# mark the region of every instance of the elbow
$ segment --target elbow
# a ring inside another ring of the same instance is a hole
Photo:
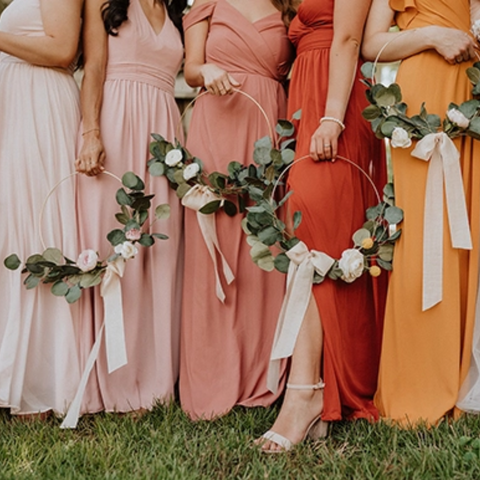
[[[59,50],[56,56],[55,62],[55,66],[66,69],[70,66],[75,59],[77,55],[78,49],[68,48],[64,48]]]
[[[194,88],[203,86],[203,80],[202,80],[200,75],[199,74],[198,69],[194,68],[186,63],[184,67],[184,77],[186,82],[190,87]]]
[[[372,44],[372,42],[369,38],[365,37],[362,43],[361,48],[361,54],[364,59],[368,61],[372,61],[376,58],[377,52]]]

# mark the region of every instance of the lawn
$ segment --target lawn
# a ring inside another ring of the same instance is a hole
[[[252,446],[252,439],[266,430],[276,416],[276,409],[248,409],[238,408],[225,417],[213,422],[191,423],[176,404],[168,407],[160,407],[138,419],[110,414],[99,414],[82,418],[77,430],[67,431],[59,429],[59,420],[52,418],[46,421],[22,422],[0,410],[0,479],[176,479],[273,479],[278,480],[297,479],[480,479],[480,417],[469,416],[450,424],[444,422],[437,428],[405,431],[380,423],[373,425],[363,422],[335,424],[328,440],[317,443],[307,443],[286,454],[262,454]]]

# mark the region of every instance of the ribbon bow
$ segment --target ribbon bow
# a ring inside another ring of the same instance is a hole
[[[445,186],[445,194],[451,238],[453,248],[462,249],[472,249],[472,244],[461,171],[459,161],[460,155],[452,140],[443,132],[429,134],[419,141],[411,154],[415,157],[425,161],[430,161],[427,177],[424,219],[423,264],[423,290],[422,307],[424,311],[434,306],[442,300],[443,290],[443,217],[444,213],[443,198],[443,182]]]
[[[300,242],[285,253],[291,261],[289,267],[287,279],[287,288],[277,324],[267,378],[267,386],[270,391],[276,393],[279,381],[281,359],[290,357],[293,353],[294,347],[312,295],[312,279],[315,271],[322,276],[326,275],[334,263],[334,259],[322,252],[314,251],[309,251],[305,243]]]
[[[209,203],[216,200],[222,200],[206,186],[195,184],[185,195],[182,199],[182,205],[193,210],[197,211],[197,220],[206,245],[214,265],[214,269],[216,282],[216,294],[220,301],[224,303],[226,296],[223,290],[218,269],[216,250],[221,258],[223,273],[226,281],[228,285],[232,283],[235,277],[224,256],[220,249],[219,243],[216,230],[215,214],[202,214],[199,210]]]
[[[107,264],[106,272],[102,281],[100,293],[103,298],[104,306],[104,321],[93,347],[90,353],[75,396],[61,425],[61,428],[76,428],[78,422],[81,405],[88,379],[92,369],[97,360],[104,329],[105,331],[105,340],[108,370],[109,374],[127,364],[127,358],[124,325],[121,285],[121,278],[123,277],[125,269],[125,261],[122,257],[118,257],[117,259]]]

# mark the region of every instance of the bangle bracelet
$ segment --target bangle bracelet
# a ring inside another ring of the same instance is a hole
[[[94,131],[100,131],[100,129],[98,128],[93,128],[91,129],[86,131],[82,133],[82,137],[83,136]]]
[[[334,122],[340,126],[342,131],[346,128],[344,123],[340,120],[334,117],[327,116],[320,118],[320,124],[321,124],[326,121]]]

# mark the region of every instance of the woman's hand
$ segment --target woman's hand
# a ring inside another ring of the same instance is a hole
[[[214,64],[205,63],[200,69],[200,73],[203,78],[203,85],[209,93],[220,96],[230,94],[232,93],[234,88],[240,87],[240,84],[227,72]]]
[[[103,145],[98,131],[93,131],[84,135],[84,141],[78,158],[75,163],[76,171],[87,175],[88,176],[96,176],[104,171],[105,153]]]
[[[342,131],[342,127],[334,122],[324,121],[317,129],[312,136],[310,147],[310,155],[314,161],[322,160],[334,161],[338,152],[338,139]]]
[[[435,26],[425,27],[430,29],[431,40],[433,48],[450,64],[461,63],[476,58],[475,48],[476,46],[475,41],[464,31],[451,28]]]

